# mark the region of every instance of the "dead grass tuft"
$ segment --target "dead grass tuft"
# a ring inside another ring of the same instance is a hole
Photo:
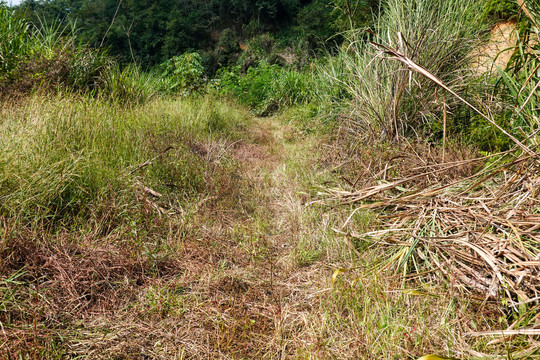
[[[341,179],[347,184],[347,188],[351,190],[373,185],[381,181],[389,181],[394,178],[411,178],[410,183],[422,187],[441,182],[443,183],[470,176],[480,167],[484,164],[487,158],[479,157],[477,150],[470,146],[457,142],[449,144],[444,148],[439,145],[424,141],[410,141],[403,139],[398,142],[386,142],[380,139],[367,143],[359,142],[351,136],[350,129],[344,125],[339,132],[339,136],[330,143],[323,145],[326,149],[322,152],[327,156],[322,160],[334,169],[335,173],[341,175]],[[424,172],[429,172],[426,176],[414,176]]]

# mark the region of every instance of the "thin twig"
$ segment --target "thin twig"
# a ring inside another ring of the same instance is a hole
[[[119,0],[115,13],[114,13],[112,21],[103,37],[99,47],[101,48],[103,46],[105,39],[112,27],[114,23],[118,13],[120,7],[123,0]]]
[[[130,175],[143,168],[149,165],[150,165],[156,160],[174,148],[173,146],[169,146],[162,152],[153,158],[143,163],[138,165],[137,168],[136,168],[130,172],[129,171],[129,176]]]

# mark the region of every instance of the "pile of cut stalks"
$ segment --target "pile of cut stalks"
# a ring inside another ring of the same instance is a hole
[[[367,209],[382,210],[385,214],[380,216],[382,230],[366,233],[347,232],[349,236],[398,249],[386,266],[393,265],[406,274],[412,272],[426,275],[432,272],[442,273],[454,284],[466,290],[484,294],[488,300],[505,294],[511,307],[527,303],[540,303],[540,158],[529,155],[516,156],[516,151],[509,151],[482,158],[436,165],[428,165],[417,175],[352,191],[327,189],[328,198],[343,204],[359,204],[341,229],[345,230],[356,212]],[[419,189],[413,186],[418,180],[443,173],[470,162],[489,161],[484,168],[471,176],[444,184],[435,184]]]

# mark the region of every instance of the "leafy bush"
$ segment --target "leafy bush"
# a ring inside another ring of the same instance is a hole
[[[268,64],[273,65],[285,65],[285,61],[279,54],[278,46],[277,46],[275,38],[269,33],[265,33],[254,37],[247,42],[245,51],[239,56],[238,63],[244,73],[251,67],[256,67],[260,65],[264,66]]]
[[[219,86],[222,92],[230,94],[236,97],[241,103],[250,107],[257,113],[261,115],[269,115],[280,109],[278,108],[308,103],[313,95],[312,78],[309,73],[284,68],[275,64],[262,63],[261,65],[254,67],[250,67],[245,75],[241,74],[239,67],[220,71],[219,76]]]
[[[230,29],[225,29],[222,33],[219,39],[215,53],[215,59],[217,67],[224,67],[229,66],[235,64],[238,59],[239,54],[241,49],[240,48],[238,39],[234,32]]]
[[[205,70],[202,64],[202,59],[199,53],[191,53],[187,52],[180,56],[175,56],[161,65],[163,70],[162,75],[164,79],[165,91],[169,93],[178,93],[186,95],[203,93],[206,82],[205,75]]]

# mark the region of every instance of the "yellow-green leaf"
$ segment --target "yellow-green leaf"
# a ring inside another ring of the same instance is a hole
[[[332,276],[332,286],[334,286],[337,279],[339,275],[343,273],[352,270],[350,269],[340,268],[335,270]]]
[[[438,356],[439,355],[435,355],[431,354],[433,355],[428,355],[420,357],[418,360],[454,360],[456,359],[446,357]]]

